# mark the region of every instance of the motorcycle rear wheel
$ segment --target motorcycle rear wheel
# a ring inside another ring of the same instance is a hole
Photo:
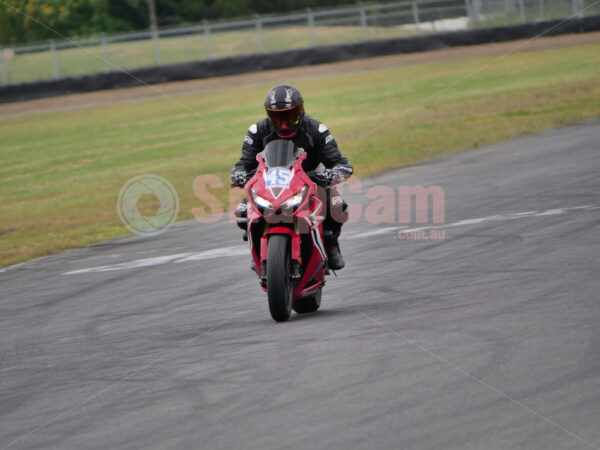
[[[292,307],[295,312],[299,314],[314,312],[318,310],[320,306],[321,302],[322,290],[321,286],[315,293],[307,297],[293,301]]]
[[[269,308],[271,316],[275,321],[280,322],[286,321],[290,317],[292,306],[293,284],[290,278],[290,265],[289,242],[288,236],[282,235],[272,235],[269,239],[267,257],[267,289]]]

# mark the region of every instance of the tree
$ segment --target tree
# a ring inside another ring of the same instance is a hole
[[[260,14],[281,13],[300,10],[309,7],[324,7],[351,3],[352,0],[121,0],[7,0],[0,2],[0,44],[8,44],[44,40],[58,37],[57,32],[70,38],[89,35],[101,32],[118,32],[199,22],[206,18],[212,20]]]
[[[115,0],[12,0],[10,4],[6,2],[0,2],[0,44],[10,44],[60,38],[61,35],[71,38],[81,36],[85,36],[100,32],[108,32],[132,30],[147,26],[147,22],[140,18],[140,11],[126,1]]]

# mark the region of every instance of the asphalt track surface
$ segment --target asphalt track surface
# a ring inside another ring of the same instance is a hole
[[[600,238],[600,120],[592,120],[384,173],[362,181],[363,194],[346,195],[350,203],[367,205],[374,201],[364,193],[372,186],[440,186],[445,192],[445,223],[422,231],[445,231],[445,239],[399,239],[400,225],[368,223],[365,218],[346,225],[341,243],[348,266],[326,284],[321,311],[278,324],[270,319],[264,293],[260,291],[236,228],[224,221],[209,226],[187,221],[154,238],[130,236],[9,268],[0,274],[0,448],[23,449],[274,449],[325,448],[430,449],[585,449],[600,447]]]

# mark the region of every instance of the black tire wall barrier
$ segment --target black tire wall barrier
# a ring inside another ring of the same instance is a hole
[[[406,38],[399,38],[331,46],[325,46],[262,54],[256,54],[136,69],[127,72],[117,71],[57,79],[0,86],[0,103],[19,101],[77,93],[161,83],[245,73],[350,60],[377,56],[433,50],[456,46],[462,46],[515,40],[535,37],[540,35],[549,36],[571,33],[582,33],[600,30],[600,15],[592,16],[492,28],[452,32]]]

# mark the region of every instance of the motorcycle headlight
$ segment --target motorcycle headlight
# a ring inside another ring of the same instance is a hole
[[[283,207],[288,208],[292,208],[296,207],[301,204],[304,199],[307,190],[307,186],[304,186],[299,193],[298,193],[284,202],[282,204]]]
[[[252,188],[250,192],[252,200],[255,204],[261,208],[265,208],[269,209],[272,208],[272,204],[269,201],[257,194],[255,192]]]

